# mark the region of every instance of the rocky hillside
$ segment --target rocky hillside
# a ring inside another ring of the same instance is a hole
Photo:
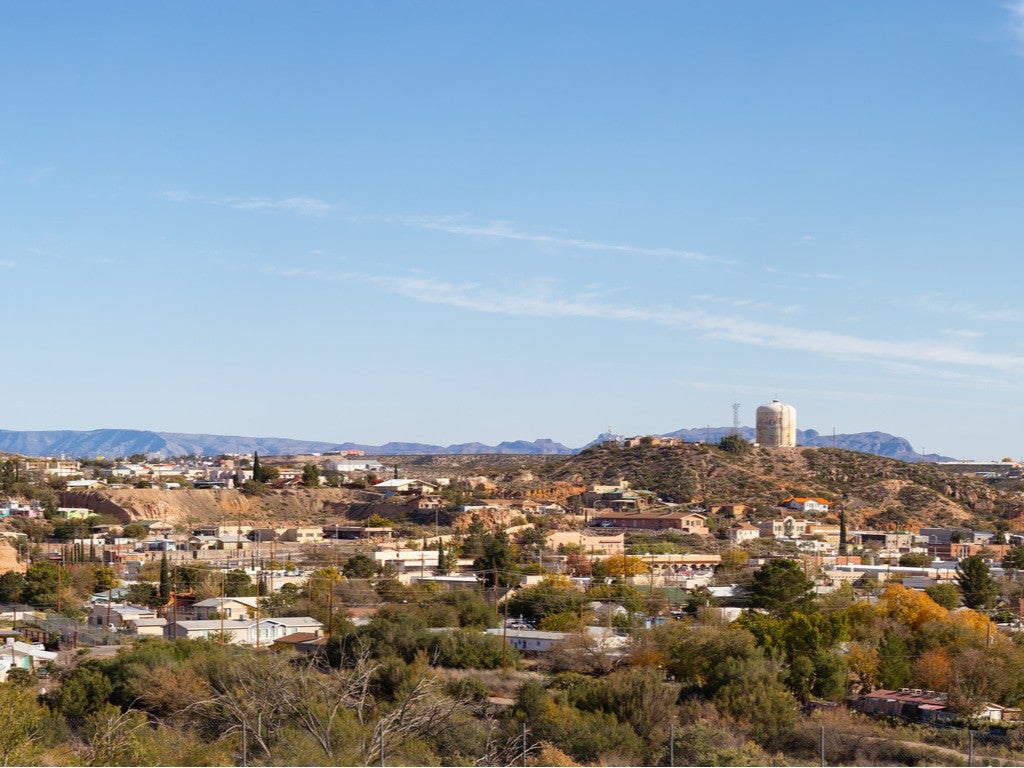
[[[244,524],[318,524],[332,522],[344,516],[350,504],[366,500],[369,496],[362,492],[345,489],[311,489],[297,488],[264,493],[259,496],[248,496],[236,490],[214,490],[106,489],[66,492],[62,494],[61,503],[65,506],[84,507],[126,523],[137,520],[157,520],[184,526],[240,521]]]
[[[712,504],[742,502],[765,510],[786,496],[820,496],[842,503],[850,514],[851,524],[892,528],[916,525],[973,525],[990,528],[999,518],[1023,525],[1024,499],[1019,491],[1001,491],[972,476],[957,475],[934,465],[904,462],[883,457],[832,448],[754,449],[736,455],[703,443],[683,446],[642,446],[630,449],[604,446],[593,447],[573,457],[538,470],[544,479],[584,484],[629,481],[633,487],[650,489],[666,500]]]

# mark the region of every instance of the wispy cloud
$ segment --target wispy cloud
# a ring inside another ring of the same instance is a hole
[[[572,295],[557,291],[557,285],[548,280],[536,281],[512,289],[495,290],[473,282],[451,282],[432,277],[399,277],[268,267],[267,271],[282,276],[367,283],[417,302],[453,307],[479,313],[539,317],[569,317],[647,323],[697,332],[707,338],[751,346],[805,352],[828,358],[859,362],[883,362],[894,365],[927,366],[928,375],[940,375],[929,366],[958,366],[1007,372],[1024,370],[1024,357],[972,349],[961,344],[938,340],[895,341],[862,337],[819,329],[772,323],[700,310],[669,307],[628,306],[616,303],[596,289]]]
[[[524,242],[539,246],[553,246],[578,250],[678,260],[705,264],[736,265],[736,261],[690,250],[598,241],[591,239],[566,235],[531,232],[518,227],[512,222],[499,220],[473,221],[465,215],[421,215],[357,213],[342,205],[312,198],[299,196],[280,199],[223,197],[217,198],[204,197],[181,191],[167,191],[160,194],[163,199],[180,203],[189,202],[241,210],[282,212],[304,216],[333,217],[352,222],[376,222],[460,236]]]
[[[1014,323],[1024,323],[1024,309],[1016,307],[1001,306],[982,306],[959,299],[955,299],[941,293],[933,292],[912,297],[895,302],[900,306],[908,306],[922,311],[955,316],[970,320],[989,322]]]
[[[798,304],[782,305],[772,302],[766,302],[748,298],[733,298],[708,294],[695,294],[690,297],[693,302],[765,312],[769,312],[773,314],[793,314],[805,309]]]
[[[537,245],[551,245],[591,251],[598,251],[699,262],[726,264],[735,264],[735,261],[693,251],[667,248],[655,248],[636,245],[603,242],[573,237],[526,232],[518,229],[510,222],[494,221],[479,223],[470,222],[461,217],[391,216],[384,219],[427,230],[441,231],[450,234],[528,242]]]
[[[165,191],[159,196],[169,201],[181,203],[192,202],[240,210],[257,210],[283,212],[307,216],[324,216],[341,212],[340,207],[312,198],[299,196],[280,199],[254,198],[209,198],[182,191]]]

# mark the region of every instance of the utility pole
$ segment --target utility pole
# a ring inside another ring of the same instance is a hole
[[[255,644],[257,651],[260,647],[260,609],[259,605],[260,593],[260,581],[259,577],[260,573],[258,570],[256,576],[256,640]]]
[[[225,642],[224,607],[226,587],[226,572],[222,571],[220,602],[220,608],[219,612],[220,616],[220,642],[222,646]]]
[[[331,639],[333,631],[333,579],[327,579],[328,583],[328,631],[327,635],[329,640]]]

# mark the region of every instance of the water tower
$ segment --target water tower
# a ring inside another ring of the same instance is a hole
[[[761,446],[770,447],[796,447],[796,412],[794,407],[774,399],[772,402],[758,407],[756,413],[756,440]]]

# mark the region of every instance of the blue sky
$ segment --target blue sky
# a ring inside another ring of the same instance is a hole
[[[379,443],[389,440],[447,443],[546,437],[579,446],[606,429],[633,435],[731,423],[733,401],[749,425],[757,405],[777,395],[797,408],[800,427],[829,432],[887,431],[907,437],[917,449],[968,458],[1020,457],[1024,407],[1020,245],[1024,240],[1024,5],[1001,2],[721,2],[19,4],[7,8],[0,33],[3,115],[0,125],[0,282],[4,298],[7,373],[0,388],[2,429],[122,427]]]

